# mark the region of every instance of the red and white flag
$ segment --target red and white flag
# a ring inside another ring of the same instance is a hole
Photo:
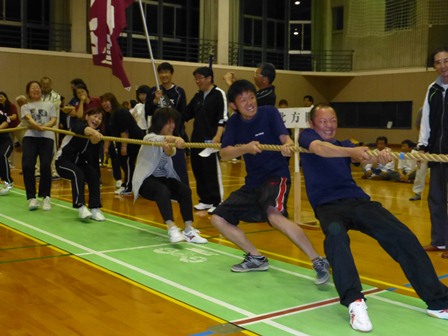
[[[126,89],[130,89],[131,85],[125,72],[123,65],[123,57],[118,42],[118,38],[121,32],[126,26],[126,8],[134,2],[134,0],[91,0],[89,22],[91,41],[91,47],[93,58],[93,63],[100,66],[111,67],[113,75],[119,78]]]

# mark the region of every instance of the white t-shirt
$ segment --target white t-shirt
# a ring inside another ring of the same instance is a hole
[[[36,102],[30,102],[26,104],[21,107],[21,119],[26,121],[25,115],[31,115],[32,118],[37,124],[42,125],[48,122],[53,118],[57,117],[55,109],[53,103],[47,102],[38,101]],[[55,136],[54,132],[50,131],[45,131],[41,132],[37,130],[31,129],[27,129],[23,137],[43,137],[55,140]]]

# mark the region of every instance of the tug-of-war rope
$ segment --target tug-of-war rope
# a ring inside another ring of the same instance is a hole
[[[415,153],[394,152],[390,152],[391,157],[395,159],[410,159],[423,161],[442,162],[448,162],[448,154]],[[107,141],[150,146],[158,146],[160,147],[166,144],[165,142],[155,142],[136,139],[106,136],[102,136],[102,140]],[[184,148],[206,148],[221,149],[221,143],[205,143],[185,142]],[[58,133],[84,138],[88,138],[90,136],[80,135],[70,131],[47,127],[43,127],[44,130],[51,131]],[[270,151],[281,151],[281,145],[261,144],[259,146],[261,150]],[[19,127],[15,128],[1,129],[0,133],[23,131],[27,130],[27,127]],[[308,153],[310,152],[306,149],[295,145],[290,147],[293,152]],[[372,156],[378,156],[379,152],[375,150],[369,150],[368,154]],[[175,146],[175,143],[170,143],[169,146]]]

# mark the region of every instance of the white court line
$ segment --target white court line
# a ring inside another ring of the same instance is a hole
[[[104,254],[87,247],[44,230],[0,213],[0,216],[13,222],[58,240],[64,243],[86,251],[87,252],[127,268],[136,272],[154,279],[171,286],[197,296],[203,299],[231,310],[250,317],[254,316],[255,314],[214,298],[192,289],[142,269],[130,264]]]
[[[105,253],[157,247],[158,246],[165,246],[170,244],[161,244],[109,250],[97,251],[57,235],[2,214],[0,216],[23,226],[41,233],[78,248],[87,251],[75,255],[79,256],[94,255],[98,256],[109,261],[125,267],[131,270],[193,295],[248,317],[256,317],[257,315],[248,311],[212,297],[185,286],[179,284],[170,280],[149,272],[117,259],[103,254]],[[267,319],[256,322],[247,324],[264,323],[288,333],[299,336],[306,336],[308,335],[280,324],[270,319]],[[160,236],[164,237],[166,236],[147,229],[137,227],[133,225],[112,219],[107,218],[107,221],[137,230],[151,233]],[[370,295],[370,297],[386,302],[421,312],[425,310],[402,303],[387,299]],[[314,278],[278,267],[273,266],[269,267],[284,273],[302,278],[313,280]],[[233,254],[227,252],[216,250],[210,247],[205,246],[195,245],[197,247],[215,252],[234,258],[241,258]],[[62,204],[52,203],[54,205],[71,210],[75,212],[73,208]],[[281,317],[301,313],[300,311],[294,313],[286,314]]]
[[[175,282],[139,268],[127,263],[106,255],[102,253],[54,234],[3,214],[0,214],[0,216],[15,223],[41,233],[65,243],[83,250],[90,254],[92,254],[127,268],[133,271],[141,274],[185,292],[215,304],[219,306],[241,314],[247,317],[257,316],[253,313],[248,311],[212,297],[185,286],[179,284]],[[308,335],[272,321],[263,321],[263,322],[293,335],[302,336],[306,336]]]
[[[422,312],[426,314],[426,309],[424,309],[410,305],[400,302],[385,298],[376,295],[380,294],[381,293],[376,293],[371,295],[370,294],[369,298],[373,298],[384,302],[398,306],[412,310],[419,312]]]
[[[165,238],[167,236],[165,234],[161,234],[152,230],[138,227],[132,224],[125,223],[117,220],[106,217],[106,221],[115,223],[122,226],[149,233]],[[270,265],[270,269],[271,269],[301,278],[313,281],[314,277],[309,276],[305,275],[292,271],[278,267]],[[94,251],[94,250],[74,255],[86,255],[100,253],[107,253],[119,251],[123,251],[141,248],[144,249],[145,245],[140,247],[126,248],[119,249],[115,249],[100,251]],[[197,247],[234,258],[235,259],[241,259],[241,257],[230,253],[218,250],[208,247],[204,245],[194,244],[195,247]],[[76,212],[76,210],[70,206],[65,205],[56,203],[51,203],[54,207],[54,205]],[[148,248],[160,246],[158,245],[147,245]],[[23,194],[15,190],[13,191],[18,194]],[[334,287],[333,283],[327,284]],[[143,225],[149,225],[145,224],[141,223]]]

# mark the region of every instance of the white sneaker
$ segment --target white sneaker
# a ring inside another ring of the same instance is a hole
[[[354,330],[358,330],[363,332],[367,332],[372,331],[373,327],[368,315],[367,310],[367,306],[365,303],[364,299],[358,299],[350,304],[348,308],[349,310],[350,322],[351,326]]]
[[[29,200],[29,205],[28,209],[31,211],[35,210],[39,207],[39,203],[37,199],[35,198],[33,198]]]
[[[438,310],[429,310],[428,308],[427,313],[428,315],[436,318],[443,319],[447,319],[448,321],[448,309]]]
[[[8,184],[6,181],[3,186],[0,187],[1,188],[0,191],[0,196],[1,196],[5,195],[9,193],[10,188],[8,188]]]
[[[115,190],[114,193],[117,195],[127,196],[128,195],[132,195],[132,191],[129,191],[124,188],[125,187],[120,187],[120,188]]]
[[[194,206],[194,209],[199,210],[207,210],[213,207],[213,204],[209,204],[199,203]]]
[[[125,188],[120,186],[120,187],[115,190],[114,193],[118,195],[119,194],[125,190]]]
[[[207,214],[213,214],[214,210],[215,212],[216,207],[215,206],[211,206],[213,207],[209,208],[207,212],[209,213]]]
[[[42,202],[42,208],[44,211],[48,211],[51,210],[51,198],[48,196],[44,197],[44,198]]]
[[[102,212],[99,208],[93,208],[95,209],[91,209],[92,216],[91,219],[98,221],[104,221],[106,219]]]
[[[169,239],[171,243],[176,243],[185,240],[184,236],[180,233],[179,228],[175,226],[172,226],[168,231],[168,233]]]
[[[118,189],[122,187],[122,180],[116,180],[115,184],[115,188]]]
[[[208,242],[208,240],[204,238],[199,235],[200,232],[197,230],[193,228],[191,231],[187,232],[183,231],[182,234],[186,241],[190,243],[193,243],[204,244]]]
[[[84,221],[85,221],[91,218],[92,217],[92,213],[89,211],[85,205],[82,205],[78,210],[79,214],[79,218]]]

